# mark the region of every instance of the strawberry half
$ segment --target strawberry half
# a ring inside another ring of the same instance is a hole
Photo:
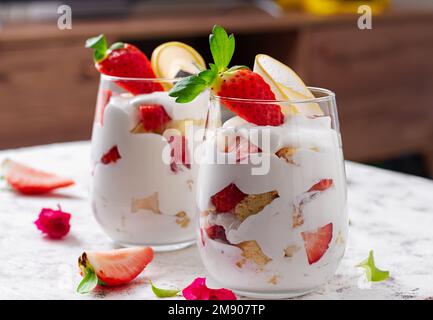
[[[304,241],[306,251],[308,259],[310,265],[320,260],[327,250],[333,234],[333,225],[334,224],[330,223],[316,230],[305,232],[301,232],[302,237]]]
[[[117,160],[121,159],[121,157],[117,146],[113,146],[109,151],[102,156],[101,161],[102,163],[106,165],[112,163],[116,163],[117,161]]]
[[[318,183],[314,184],[307,192],[317,191],[321,192],[326,190],[330,188],[332,186],[333,182],[333,180],[331,179],[321,179]]]
[[[2,167],[7,183],[15,190],[24,194],[32,194],[34,195],[47,193],[55,189],[70,186],[74,184],[73,180],[35,169],[24,165],[9,159],[7,159],[2,163]]]
[[[215,208],[218,213],[230,212],[234,207],[248,195],[244,193],[233,183],[232,183],[211,197],[211,201]]]
[[[284,121],[284,116],[279,105],[271,102],[275,99],[275,95],[272,91],[271,88],[260,75],[250,70],[244,66],[237,66],[227,69],[234,52],[235,40],[233,35],[228,36],[225,30],[219,26],[214,26],[210,39],[210,46],[214,64],[209,64],[210,69],[202,71],[198,75],[194,75],[181,80],[170,90],[169,95],[176,98],[176,102],[181,103],[185,103],[191,101],[207,88],[211,88],[217,96],[222,97],[221,102],[230,110],[242,118],[252,123],[263,126],[269,125],[274,126],[281,125]],[[267,100],[267,103],[262,103],[255,101],[242,101],[239,99]],[[223,98],[236,98],[231,100]]]
[[[188,150],[187,149],[187,141],[185,136],[175,135],[168,138],[168,142],[171,147],[171,154],[170,152],[171,159],[170,166],[171,170],[175,173],[182,170],[182,166],[190,169],[191,167]]]
[[[116,77],[137,78],[156,78],[155,74],[147,57],[143,52],[133,45],[125,43],[117,42],[108,48],[106,39],[104,35],[91,38],[86,41],[86,48],[90,48],[94,49],[94,59],[97,70],[103,74]],[[135,95],[145,93],[150,93],[156,91],[164,91],[162,85],[155,81],[123,80],[121,81],[115,81],[118,85],[127,91]]]
[[[139,107],[139,114],[140,120],[145,130],[151,132],[161,131],[165,124],[171,120],[169,116],[162,105],[143,105]]]
[[[149,247],[138,247],[136,248],[127,248],[109,251],[91,252],[85,252],[79,257],[78,262],[80,270],[80,274],[84,277],[76,290],[80,293],[86,293],[91,291],[98,285],[114,286],[128,283],[137,277],[153,259],[153,250]]]

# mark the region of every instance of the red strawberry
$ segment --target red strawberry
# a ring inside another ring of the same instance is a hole
[[[248,140],[242,137],[238,136],[237,138],[236,136],[236,162],[240,162],[246,158],[251,154],[257,153],[261,153],[262,151],[260,148],[253,144]]]
[[[151,63],[143,52],[133,45],[125,43],[115,43],[108,49],[107,44],[104,34],[100,36],[88,39],[85,47],[94,49],[94,59],[96,68],[103,74],[119,77],[136,78],[156,78],[155,74],[151,67]],[[115,81],[119,86],[135,95],[137,94],[148,93],[156,91],[164,91],[161,83],[149,81],[126,80],[124,81]]]
[[[101,161],[102,163],[106,165],[112,163],[116,163],[117,161],[117,160],[121,159],[121,157],[117,146],[113,146],[109,151],[102,156]]]
[[[42,194],[47,193],[55,189],[69,186],[74,184],[74,181],[70,179],[61,177],[53,174],[38,170],[32,168],[21,164],[12,160],[7,159],[2,163],[2,167],[7,182],[13,189],[24,194]]]
[[[307,192],[317,191],[321,192],[326,190],[332,186],[333,182],[333,180],[331,179],[321,179],[318,183],[314,184]]]
[[[170,167],[172,171],[176,173],[181,169],[181,165],[189,169],[191,168],[189,156],[187,148],[187,141],[185,136],[175,135],[169,137],[168,141],[171,147],[171,160]]]
[[[222,97],[261,100],[275,100],[275,96],[270,87],[260,75],[248,69],[240,69],[233,72],[229,72],[218,78],[212,88],[218,96]],[[265,104],[246,102],[233,101],[228,99],[222,99],[221,102],[230,110],[249,122],[259,125],[266,125],[277,126],[283,124],[284,117],[278,104]]]
[[[227,241],[225,230],[223,226],[217,225],[213,225],[206,228],[205,229],[207,236],[211,239],[218,240],[216,239],[221,240],[227,243],[228,243],[228,239]]]
[[[307,254],[308,260],[310,265],[320,260],[327,250],[330,242],[332,238],[333,230],[333,225],[334,224],[330,223],[316,230],[305,232],[301,232],[304,242]]]
[[[112,96],[112,91],[108,89],[101,89],[97,99],[97,103],[95,117],[95,121],[103,125],[105,109],[108,103]]]
[[[162,105],[143,105],[139,107],[139,112],[140,120],[145,130],[153,132],[161,129],[165,124],[171,120],[169,116]]]
[[[235,184],[232,183],[211,197],[211,202],[215,207],[217,212],[221,213],[226,212],[230,212],[240,201],[244,199],[247,195],[240,190]]]
[[[153,250],[149,247],[136,247],[134,248],[126,248],[109,251],[89,252],[91,251],[85,252],[79,258],[78,263],[81,274],[84,278],[79,288],[92,272],[96,274],[99,284],[110,286],[125,284],[136,278],[153,259]],[[94,285],[89,291],[95,287],[96,283]]]
[[[210,39],[210,47],[214,63],[209,65],[211,69],[202,71],[197,75],[190,76],[177,82],[175,86],[171,89],[169,95],[176,98],[176,102],[185,103],[191,101],[207,88],[211,88],[220,97],[257,100],[275,100],[275,95],[269,86],[260,75],[243,66],[238,66],[227,69],[234,52],[235,44],[235,40],[233,35],[228,36],[225,30],[219,26],[214,26]],[[277,126],[282,124],[284,120],[284,116],[279,105],[275,103],[262,103],[225,99],[221,99],[221,102],[229,109],[242,118],[254,124],[266,126],[266,125]]]

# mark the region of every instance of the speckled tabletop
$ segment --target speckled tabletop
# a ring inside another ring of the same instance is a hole
[[[196,277],[206,275],[195,247],[168,253],[157,253],[154,260],[142,275],[129,285],[111,289],[105,288],[88,295],[79,295],[74,291],[80,280],[76,264],[77,258],[83,250],[108,249],[115,246],[100,229],[93,217],[88,199],[89,167],[90,150],[88,142],[79,142],[0,151],[0,161],[7,157],[44,169],[74,178],[77,183],[74,187],[63,190],[49,196],[28,197],[20,196],[4,187],[0,190],[0,299],[155,299],[148,282],[149,277],[159,286],[183,288]],[[336,274],[329,283],[299,299],[433,299],[433,181],[348,162],[346,164],[349,189],[350,232],[346,254]],[[71,231],[65,239],[54,241],[42,236],[33,223],[42,207],[55,207],[59,204],[65,212],[72,213]],[[366,258],[370,249],[374,250],[377,265],[382,269],[390,271],[391,277],[387,281],[371,284],[366,282],[361,270],[353,266]]]

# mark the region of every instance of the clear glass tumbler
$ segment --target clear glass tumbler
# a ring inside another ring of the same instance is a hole
[[[105,232],[117,243],[124,246],[148,245],[159,251],[173,250],[185,247],[195,242],[194,222],[197,166],[192,160],[194,149],[194,137],[192,133],[204,128],[208,110],[209,95],[206,91],[188,104],[176,104],[173,98],[169,97],[167,92],[178,79],[149,79],[123,78],[101,75],[92,138],[92,160],[91,199],[94,215]]]
[[[207,126],[205,141],[201,146],[202,157],[197,180],[197,203],[199,212],[198,235],[198,246],[202,260],[209,274],[217,284],[229,288],[242,295],[259,298],[286,298],[304,294],[325,283],[335,272],[344,253],[348,230],[348,217],[346,207],[346,179],[336,106],[335,95],[327,89],[309,88],[316,98],[293,101],[264,101],[227,98],[211,96],[209,118],[222,116],[223,125],[219,128]],[[257,126],[231,113],[225,106],[238,106],[258,110],[270,104],[279,104],[285,116],[284,124],[277,126]]]

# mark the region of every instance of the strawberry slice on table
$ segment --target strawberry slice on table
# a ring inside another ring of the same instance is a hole
[[[321,180],[312,186],[307,192],[319,191],[320,192],[324,191],[330,188],[333,184],[333,180],[331,179],[321,179]]]
[[[167,113],[162,105],[143,105],[139,107],[139,117],[145,131],[153,132],[160,131],[164,126],[167,123],[171,120],[170,116]]]
[[[215,207],[217,212],[220,213],[229,212],[234,209],[236,205],[244,199],[247,195],[240,190],[233,182],[211,197],[211,202]]]
[[[116,163],[120,158],[121,160],[121,156],[118,150],[118,148],[117,146],[113,146],[109,151],[102,156],[101,161],[102,163],[106,165],[112,163]]]
[[[175,173],[182,170],[182,166],[190,170],[191,166],[189,155],[187,148],[187,141],[185,136],[177,135],[173,135],[168,138],[168,142],[171,147],[171,151],[170,155],[171,159],[170,166],[171,170]]]
[[[207,88],[211,88],[216,95],[222,97],[221,102],[230,110],[242,118],[257,125],[264,125],[276,126],[281,125],[284,121],[284,116],[279,105],[271,102],[275,99],[275,95],[272,91],[271,88],[259,74],[254,72],[243,66],[237,66],[227,69],[234,52],[235,40],[233,35],[228,36],[225,30],[219,26],[214,26],[210,39],[210,46],[212,55],[214,60],[214,64],[209,64],[210,69],[202,71],[197,75],[193,75],[181,80],[170,90],[169,95],[176,98],[176,102],[181,103],[185,103],[191,101]],[[241,101],[240,99],[267,100],[267,102],[260,103],[256,102]],[[223,99],[225,98],[236,98],[234,99]]]
[[[96,68],[100,73],[111,76],[130,78],[156,78],[155,74],[147,57],[143,52],[133,45],[126,43],[118,42],[108,47],[105,35],[101,35],[91,38],[86,41],[86,48],[91,48],[95,50],[93,56]],[[135,95],[145,93],[150,93],[156,91],[165,91],[159,82],[153,81],[123,80],[119,80],[115,82],[125,90]]]
[[[74,181],[68,178],[61,177],[54,174],[35,169],[9,159],[6,159],[2,164],[2,168],[7,182],[13,189],[23,194],[29,194],[33,195],[40,194],[44,194],[58,188],[67,187],[73,185]]]
[[[333,234],[333,225],[334,224],[330,223],[316,230],[305,232],[301,232],[302,237],[304,241],[305,247],[307,254],[309,264],[311,265],[315,263],[320,260],[327,250]]]
[[[95,252],[89,251],[83,253],[78,260],[78,265],[80,269],[80,274],[84,277],[76,290],[80,293],[87,293],[94,289],[98,284],[108,286],[114,286],[128,283],[137,277],[152,260],[154,255],[153,250],[149,247],[136,247],[134,248],[127,248],[108,251],[99,251]]]

